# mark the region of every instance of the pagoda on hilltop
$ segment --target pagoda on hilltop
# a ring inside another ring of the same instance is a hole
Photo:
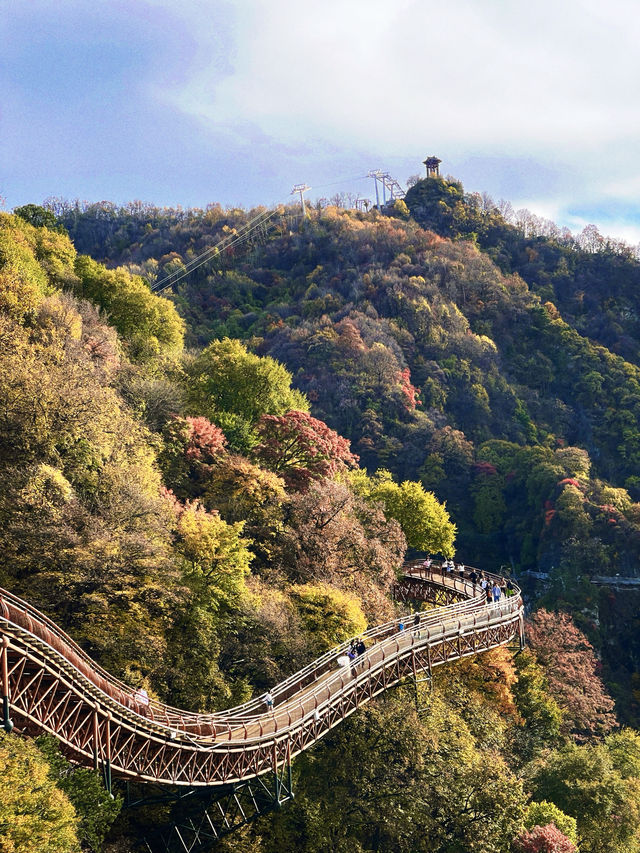
[[[426,174],[427,178],[435,178],[439,177],[439,166],[442,161],[434,155],[428,157],[423,162],[426,168]]]

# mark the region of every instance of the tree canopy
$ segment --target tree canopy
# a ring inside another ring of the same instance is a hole
[[[616,724],[613,712],[614,703],[606,691],[598,674],[598,664],[592,647],[584,634],[576,628],[570,616],[565,613],[552,613],[540,608],[528,621],[527,634],[529,642],[548,673],[549,690],[562,708],[565,730],[572,733],[579,739],[591,735],[608,733]]]
[[[310,481],[332,476],[338,472],[357,465],[358,458],[349,449],[349,441],[340,436],[323,422],[302,411],[290,411],[281,416],[263,414],[257,424],[257,433],[261,441],[253,450],[255,457],[271,470],[280,475],[291,488],[302,490],[308,487]]]
[[[291,387],[291,375],[282,364],[270,357],[260,357],[249,351],[240,341],[227,338],[220,341],[214,341],[197,356],[187,368],[189,401],[193,409],[205,415],[222,428],[235,450],[246,451],[259,442],[254,429],[261,417],[266,414],[280,416],[291,410],[308,411],[308,404],[303,394]]]
[[[0,732],[0,763],[3,769],[0,775],[0,849],[5,853],[31,853],[35,849],[47,850],[53,853],[80,853],[77,816],[73,806],[65,793],[56,786],[50,775],[50,767],[35,745],[23,739]]]
[[[97,304],[107,313],[110,321],[130,346],[132,357],[147,359],[163,353],[169,354],[178,352],[182,349],[184,333],[184,321],[180,318],[171,302],[162,297],[152,293],[141,277],[132,275],[124,268],[108,269],[87,256],[79,256],[76,261],[75,270],[79,280],[76,289],[77,293]]]
[[[456,527],[450,518],[444,505],[438,501],[433,493],[425,490],[421,483],[408,481],[396,484],[388,473],[383,471],[371,479],[357,471],[352,480],[355,488],[369,500],[380,502],[384,507],[385,514],[399,523],[406,538],[408,546],[414,549],[453,557]]]

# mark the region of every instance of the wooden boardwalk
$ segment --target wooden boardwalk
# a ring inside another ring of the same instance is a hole
[[[395,591],[399,600],[421,599],[435,606],[422,614],[417,627],[412,614],[368,630],[363,636],[367,649],[355,662],[340,666],[349,644],[334,648],[273,688],[274,709],[268,710],[261,696],[234,708],[208,715],[188,712],[154,701],[142,705],[133,690],[105,672],[48,618],[22,600],[0,589],[0,664],[4,726],[35,735],[44,732],[53,733],[70,759],[124,778],[188,787],[226,785],[278,771],[367,701],[407,677],[415,678],[443,663],[472,655],[522,638],[523,606],[519,589],[499,603],[487,604],[483,592],[467,579],[408,563]]]

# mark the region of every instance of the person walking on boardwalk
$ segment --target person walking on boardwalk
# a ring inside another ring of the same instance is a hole
[[[494,584],[492,589],[493,599],[494,602],[499,602],[502,594],[502,591],[497,581]]]
[[[264,697],[264,702],[266,706],[268,712],[273,712],[274,703],[274,699],[272,694],[269,690]]]
[[[133,696],[137,706],[137,711],[143,716],[147,716],[150,700],[147,691],[143,688],[138,688]]]

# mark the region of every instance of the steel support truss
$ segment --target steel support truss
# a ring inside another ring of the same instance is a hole
[[[171,804],[171,813],[166,825],[145,837],[141,848],[148,853],[195,853],[209,850],[219,840],[262,816],[280,808],[294,797],[292,786],[291,761],[265,776],[222,787],[166,790],[166,785],[155,795],[147,790],[140,799],[127,797],[126,805],[131,808],[161,803]]]
[[[3,726],[35,735],[45,732],[55,735],[68,758],[101,771],[110,790],[112,776],[146,783],[156,782],[186,790],[224,788],[268,775],[290,765],[290,759],[313,744],[374,696],[407,678],[429,679],[435,666],[507,644],[523,636],[523,606],[519,594],[496,606],[487,606],[469,581],[410,566],[395,592],[398,599],[427,601],[437,607],[422,613],[418,624],[399,629],[399,619],[368,631],[366,653],[350,666],[338,666],[339,650],[332,650],[273,689],[277,697],[274,711],[269,713],[258,697],[237,708],[211,715],[197,715],[156,703],[144,713],[134,710],[131,691],[94,665],[51,621],[30,606],[0,589],[0,667]]]
[[[394,585],[392,591],[394,599],[398,602],[405,603],[415,601],[425,602],[437,606],[445,606],[462,601],[465,597],[462,592],[456,589],[438,585],[424,580],[418,577],[414,578],[406,577],[400,582]]]

